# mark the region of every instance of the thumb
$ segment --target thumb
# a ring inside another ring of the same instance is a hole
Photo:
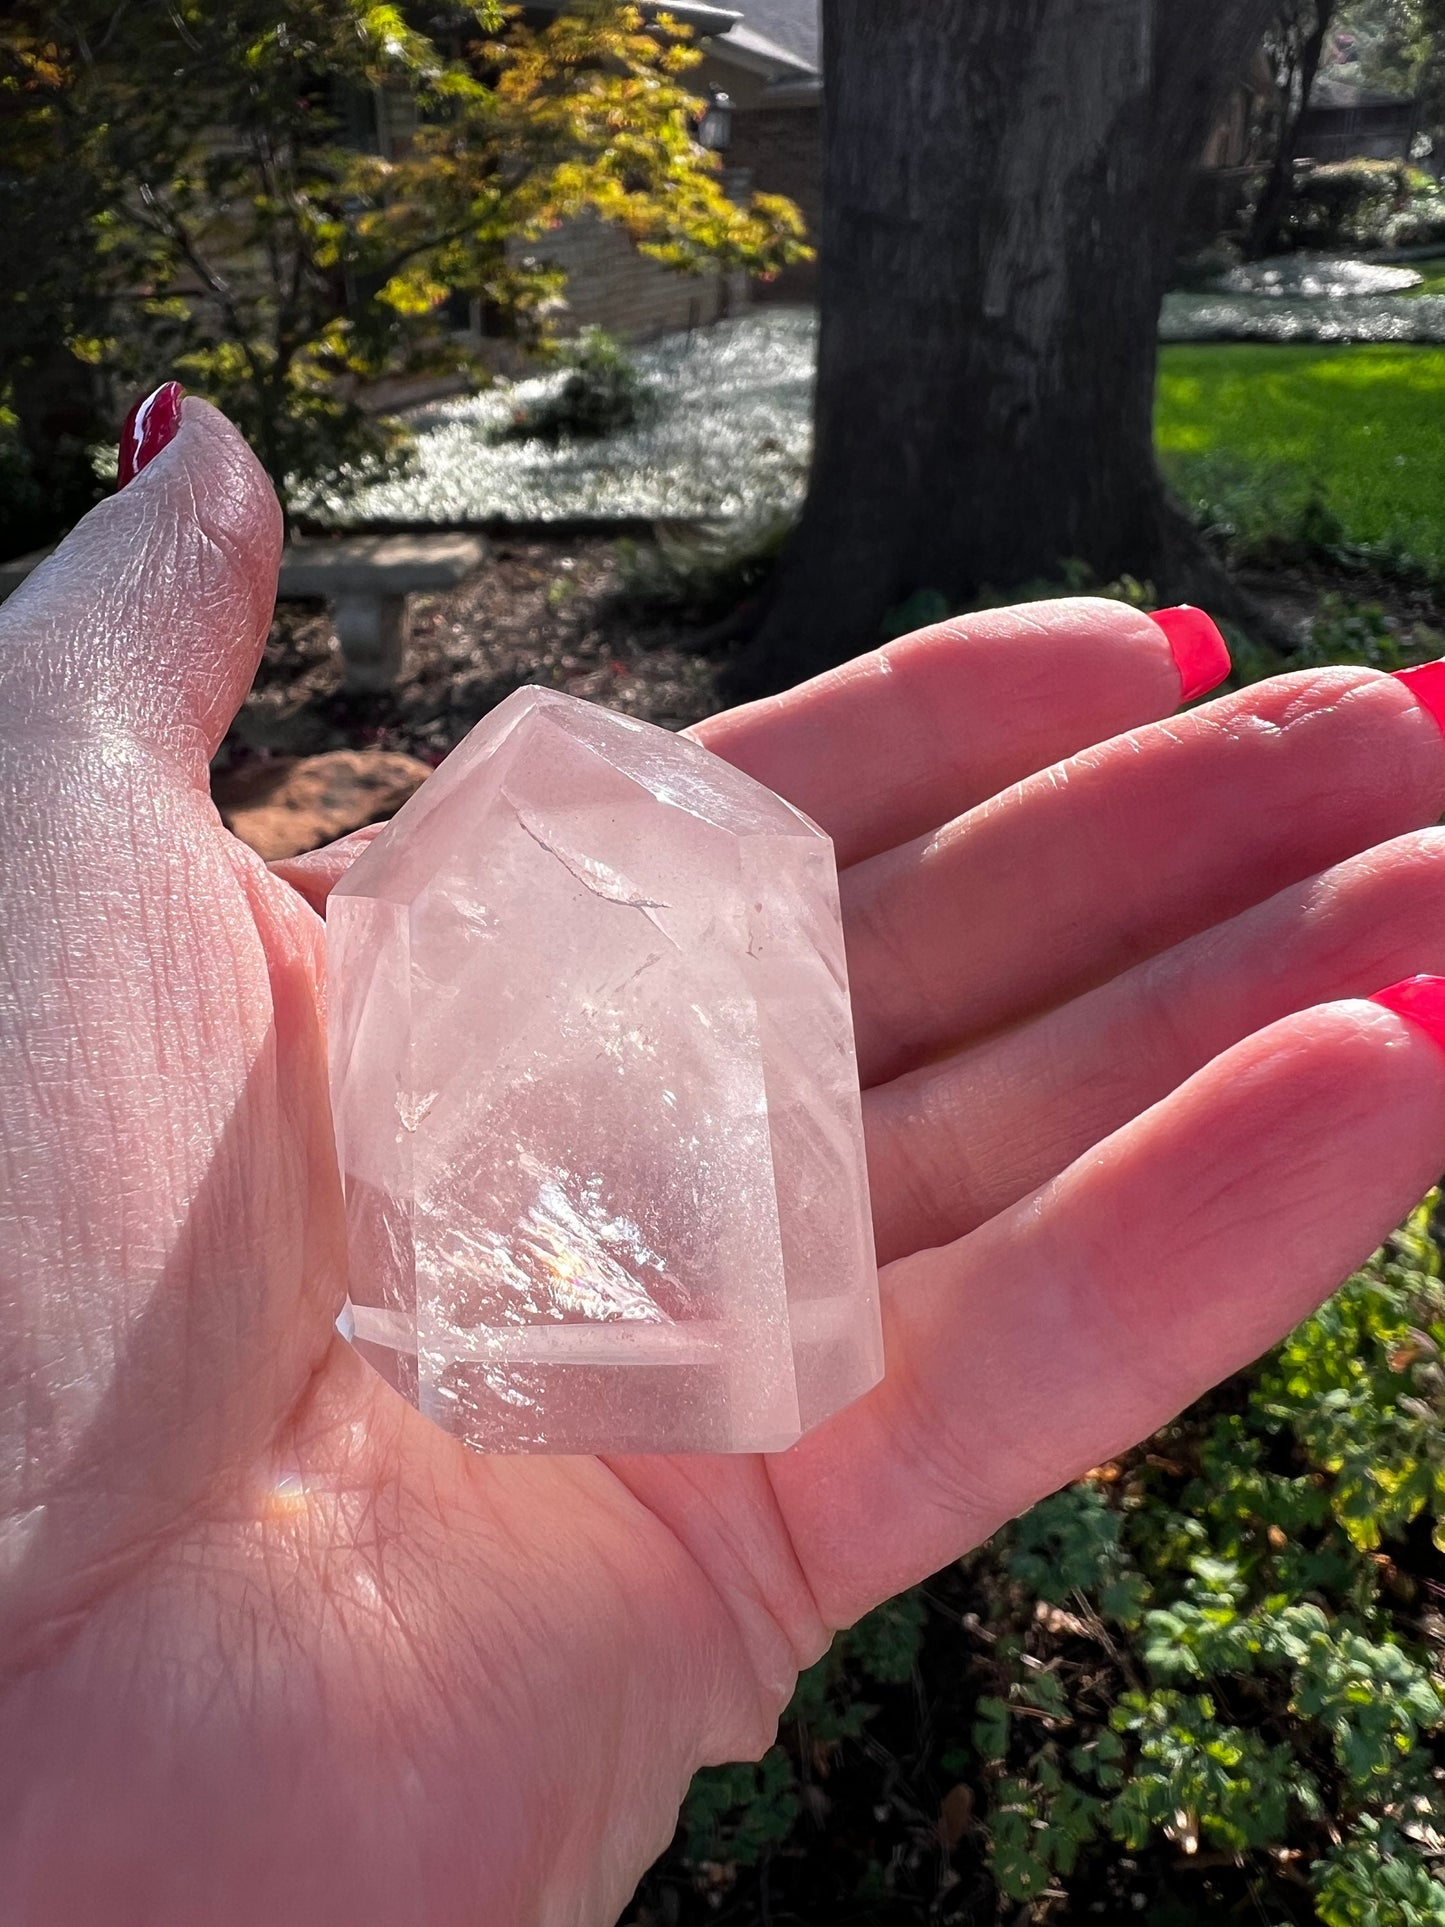
[[[181,761],[197,782],[249,685],[270,624],[283,533],[280,512],[267,477],[237,430],[207,402],[188,398],[173,437],[133,479],[92,511],[0,609],[0,716],[20,733],[52,728],[84,734],[122,734]]]

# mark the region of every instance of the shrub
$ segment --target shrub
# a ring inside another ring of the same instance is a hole
[[[1289,238],[1297,247],[1384,246],[1392,219],[1407,210],[1411,195],[1411,171],[1401,162],[1354,159],[1314,167],[1298,180],[1286,227]]]
[[[1315,167],[1299,177],[1285,225],[1285,237],[1295,246],[1310,248],[1426,246],[1445,238],[1445,196],[1436,180],[1402,162],[1357,158]]]
[[[508,439],[537,439],[555,443],[570,438],[599,438],[632,426],[642,415],[651,393],[638,368],[621,343],[603,329],[593,327],[559,348],[558,357],[569,372],[556,388],[517,409],[504,435]]]
[[[1431,181],[1427,187],[1413,191],[1405,208],[1394,216],[1387,226],[1386,237],[1389,245],[1399,248],[1417,248],[1431,246],[1445,241],[1445,194],[1437,183]]]

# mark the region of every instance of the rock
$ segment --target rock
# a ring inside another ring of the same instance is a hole
[[[267,860],[299,855],[364,826],[391,817],[431,773],[428,764],[401,752],[365,749],[337,751],[304,758],[270,758],[213,778],[213,797],[228,828]]]

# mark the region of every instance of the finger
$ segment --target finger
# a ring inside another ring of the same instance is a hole
[[[267,865],[271,873],[291,886],[319,913],[324,915],[326,898],[350,866],[384,827],[384,822],[365,826],[319,849],[293,857],[276,860]]]
[[[861,1068],[868,1083],[898,1075],[950,1045],[1053,1005],[1367,847],[1435,821],[1445,806],[1445,747],[1439,727],[1400,681],[1368,670],[1330,669],[1282,677],[1099,746],[1039,774],[927,838],[854,867],[841,880]]]
[[[1237,1046],[1038,1192],[966,1239],[897,1263],[885,1271],[887,1376],[874,1392],[769,1464],[791,1538],[830,1624],[840,1624],[955,1557],[1044,1494],[1149,1433],[1284,1334],[1361,1261],[1437,1177],[1445,1154],[1445,1052],[1420,1028],[1374,1003],[1354,1002],[1302,1012]]]
[[[95,508],[0,609],[0,710],[9,736],[34,740],[40,731],[120,733],[181,761],[190,780],[199,778],[250,682],[269,626],[280,552],[282,520],[268,480],[238,432],[206,402],[187,398],[177,432],[135,479]]]
[[[1012,782],[1139,723],[1169,714],[1188,695],[1213,686],[1229,669],[1223,640],[1172,644],[1159,624],[1127,605],[1095,597],[1045,601],[968,616],[899,639],[785,693],[712,717],[688,732],[811,815],[834,839],[840,865],[853,862],[933,828]]]
[[[1290,889],[1032,1021],[866,1093],[865,1122],[879,1262],[950,1242],[1024,1197],[1229,1047],[1292,1012],[1338,998],[1367,995],[1373,987],[1422,971],[1445,973],[1445,832],[1432,828],[1381,846]]]

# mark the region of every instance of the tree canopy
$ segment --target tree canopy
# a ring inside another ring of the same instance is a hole
[[[23,238],[17,275],[0,308],[0,362],[23,375],[57,356],[103,369],[131,387],[175,373],[218,400],[246,431],[280,489],[315,475],[364,474],[387,454],[387,431],[358,404],[359,384],[464,353],[446,323],[449,302],[540,326],[561,279],[548,260],[548,233],[586,214],[620,226],[642,250],[677,268],[771,271],[804,253],[801,220],[788,201],[761,195],[742,206],[725,193],[718,161],[694,137],[700,104],[685,82],[699,55],[684,29],[613,0],[589,0],[536,30],[494,0],[473,0],[440,16],[353,0],[123,0],[19,0],[0,29],[0,125],[10,232]]]

